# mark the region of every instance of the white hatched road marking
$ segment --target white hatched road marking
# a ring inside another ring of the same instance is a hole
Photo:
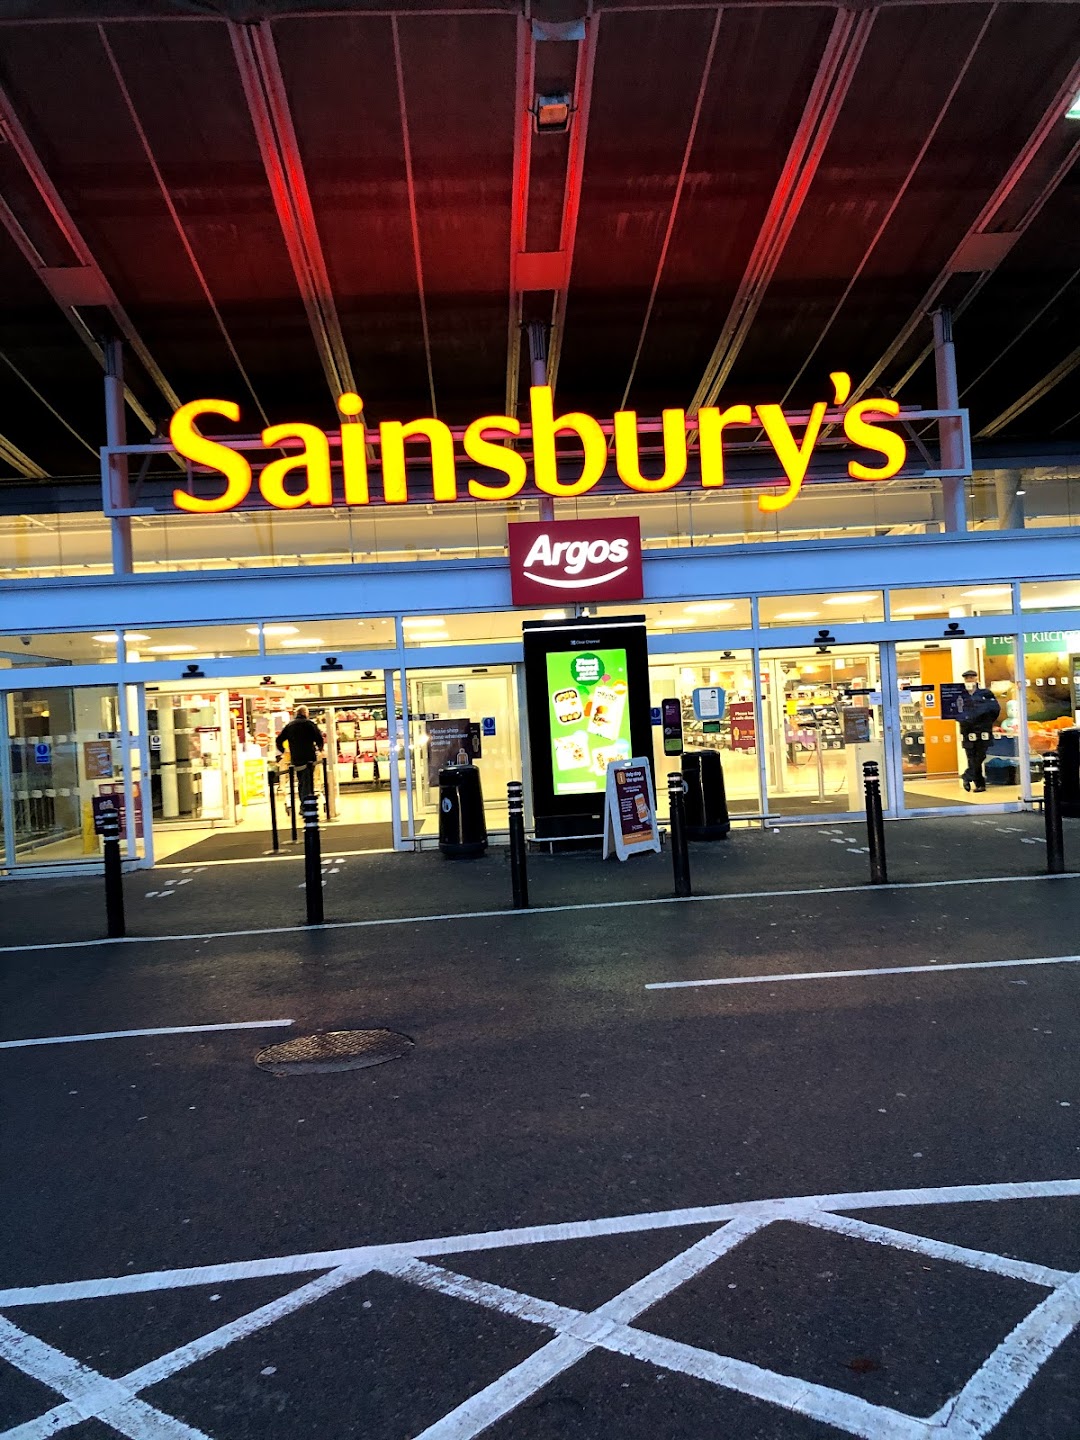
[[[10,1307],[323,1269],[328,1273],[124,1376],[112,1381],[0,1318],[0,1355],[65,1396],[67,1400],[36,1419],[4,1432],[4,1440],[42,1440],[88,1417],[97,1417],[134,1440],[206,1440],[202,1433],[138,1400],[136,1393],[374,1271],[555,1331],[553,1340],[425,1429],[417,1440],[472,1440],[590,1352],[598,1348],[734,1390],[868,1440],[981,1440],[1006,1414],[1052,1354],[1080,1325],[1080,1275],[951,1244],[852,1218],[838,1211],[1080,1196],[1080,1179],[781,1198],[349,1249],[101,1280],[27,1287],[0,1292],[0,1306]],[[898,1248],[1011,1278],[1052,1291],[1012,1331],[946,1406],[930,1417],[914,1417],[843,1392],[637,1329],[630,1322],[748,1238],[780,1220],[831,1230],[855,1240]],[[720,1226],[590,1313],[446,1270],[421,1258],[615,1234],[631,1234],[705,1222]]]

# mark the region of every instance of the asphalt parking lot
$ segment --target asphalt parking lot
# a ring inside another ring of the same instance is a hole
[[[453,867],[435,857],[326,857],[327,929],[304,929],[297,863],[152,871],[127,878],[129,941],[103,943],[96,881],[24,881],[4,886],[0,1065],[6,1193],[0,1264],[0,1418],[5,1436],[333,1437],[813,1437],[826,1435],[1061,1437],[1080,1436],[1080,962],[1076,942],[1080,879],[1041,876],[1037,819],[890,829],[892,887],[873,890],[841,826],[744,840],[695,857],[696,899],[672,901],[667,856],[616,869],[587,858],[532,866],[533,912],[509,913],[504,857]],[[256,1050],[305,1033],[385,1027],[415,1042],[405,1057],[370,1069],[273,1077],[254,1065]]]

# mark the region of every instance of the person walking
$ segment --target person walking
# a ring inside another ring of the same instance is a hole
[[[300,800],[314,793],[314,770],[316,762],[325,748],[324,738],[318,727],[309,717],[307,708],[301,704],[294,709],[292,718],[277,735],[276,746],[279,757],[283,755],[287,744],[289,753],[289,762],[297,775],[297,792]]]
[[[965,791],[985,792],[986,787],[983,766],[993,738],[993,728],[1001,713],[999,703],[991,691],[978,685],[978,673],[973,670],[962,672],[965,690],[958,702],[958,718],[961,740],[967,759],[967,767],[961,778]]]

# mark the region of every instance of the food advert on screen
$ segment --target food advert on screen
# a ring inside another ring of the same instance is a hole
[[[554,787],[555,795],[603,792],[608,764],[631,758],[630,718],[627,703],[627,657],[624,648],[584,652],[558,652],[547,655],[547,678]]]

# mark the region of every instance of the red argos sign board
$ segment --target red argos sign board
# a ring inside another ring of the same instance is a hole
[[[589,600],[610,601],[639,600],[643,595],[640,526],[637,516],[618,519],[578,521],[512,523],[508,527],[512,596],[514,605],[563,604]]]

